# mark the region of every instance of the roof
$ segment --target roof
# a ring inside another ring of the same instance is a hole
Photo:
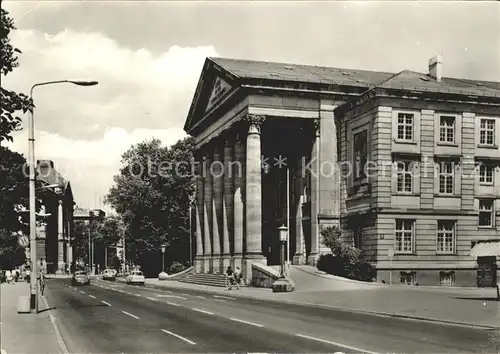
[[[492,242],[484,242],[478,243],[472,248],[470,252],[470,256],[475,257],[477,257],[500,256],[500,241],[496,241]]]
[[[218,58],[210,57],[209,59],[239,78],[303,82],[308,83],[317,83],[343,85],[362,86],[370,86],[385,80],[391,77],[394,73],[361,70],[347,69],[307,65],[245,60],[240,59]]]

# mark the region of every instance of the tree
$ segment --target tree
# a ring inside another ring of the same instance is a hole
[[[0,268],[10,268],[24,263],[24,249],[19,246],[17,240],[18,240],[17,233],[20,232],[25,234],[29,234],[28,213],[19,212],[28,208],[29,200],[29,188],[28,177],[25,172],[26,161],[23,155],[12,151],[5,147],[0,146],[0,187]]]
[[[32,102],[25,94],[7,90],[4,86],[0,87],[1,96],[0,103],[1,110],[0,131],[0,144],[5,140],[12,141],[12,131],[20,130],[21,126],[21,117],[15,113],[21,111],[25,113],[32,108]],[[10,41],[9,35],[11,31],[15,30],[14,20],[10,17],[8,12],[2,8],[0,18],[0,36],[1,76],[5,76],[19,66],[17,54],[22,52],[17,48],[13,47]]]
[[[189,217],[188,212],[190,200],[194,193],[194,188],[192,168],[194,141],[191,137],[179,141],[169,148],[161,145],[160,140],[156,139],[142,142],[132,147],[122,155],[122,167],[119,172],[114,178],[114,184],[106,197],[106,201],[120,214],[127,227],[127,244],[135,249],[138,261],[143,262],[144,272],[149,265],[157,271],[161,262],[160,246],[164,243],[167,247],[165,258],[167,264],[177,261],[183,263],[189,259]],[[150,264],[144,261],[148,255],[152,255]]]

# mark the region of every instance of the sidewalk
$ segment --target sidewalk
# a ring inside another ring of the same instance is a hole
[[[1,350],[8,354],[15,353],[64,353],[64,349],[59,345],[58,334],[52,322],[50,312],[47,308],[46,302],[41,297],[39,303],[40,314],[17,314],[17,305],[19,296],[29,296],[29,284],[24,282],[20,282],[13,285],[11,284],[2,283],[0,289],[0,303],[1,307],[0,320],[0,344]]]
[[[416,287],[375,287],[337,291],[333,290],[297,291],[289,293],[273,293],[270,289],[254,288],[245,288],[230,291],[224,288],[220,288],[173,281],[160,281],[156,279],[146,279],[146,286],[192,290],[210,293],[230,295],[236,297],[249,298],[263,300],[295,303],[334,308],[357,312],[366,312],[384,315],[467,325],[492,327],[500,328],[500,302],[495,301],[496,289],[476,289],[476,291],[458,289],[442,291],[421,290]],[[125,282],[124,278],[117,281]]]

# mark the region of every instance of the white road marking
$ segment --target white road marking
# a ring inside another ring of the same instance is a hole
[[[205,297],[203,296],[197,295],[199,296],[195,296],[198,298],[205,299]]]
[[[53,314],[49,311],[48,314],[51,322],[53,326],[54,332],[55,333],[58,344],[62,353],[66,354],[70,353],[62,337],[56,322],[56,319]],[[43,300],[47,309],[51,308],[50,307],[45,297],[42,297]]]
[[[343,344],[336,342],[323,339],[310,336],[301,334],[295,334],[295,336],[296,336],[325,343],[340,347],[360,353],[373,354],[377,354],[379,353],[369,351],[354,347]]]
[[[195,345],[196,343],[186,338],[169,331],[165,330],[166,329],[161,329],[163,332],[173,336],[186,342],[192,345]]]
[[[217,295],[212,296],[215,298],[218,298],[232,300],[236,300],[236,298],[233,298],[225,296]]]
[[[146,298],[152,301],[157,301],[157,299],[150,297],[148,297]]]
[[[142,295],[140,294],[133,294],[138,297],[142,297]]]
[[[127,315],[136,319],[138,319],[140,318],[132,314],[125,311],[120,311],[123,313]]]
[[[85,294],[87,294],[83,291],[79,290],[80,293]]]
[[[91,295],[88,296],[94,299],[97,298],[95,296]]]
[[[159,294],[155,296],[160,297],[175,298],[186,300],[187,298],[181,296],[173,295],[169,295]]]
[[[259,324],[243,320],[235,318],[230,318],[230,320],[237,322],[243,323],[245,324],[252,325],[258,327],[264,327],[264,326]]]
[[[179,294],[185,296],[189,296],[189,294],[183,293]]]
[[[107,304],[105,305],[112,307],[110,306],[113,306],[105,301],[101,301],[102,303]]]
[[[214,301],[225,302],[226,302],[226,300],[218,299],[214,299]]]
[[[193,308],[192,310],[202,313],[210,315],[214,315],[214,313],[207,311],[206,311],[202,309]]]
[[[180,307],[182,305],[174,303],[167,301],[167,304],[174,306]]]

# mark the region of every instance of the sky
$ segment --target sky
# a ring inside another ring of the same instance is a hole
[[[71,184],[76,203],[81,207],[104,207],[100,201],[108,191],[120,167],[121,155],[132,145],[154,137],[169,145],[186,136],[182,128],[206,57],[223,57],[395,72],[405,69],[426,73],[429,59],[437,54],[444,55],[444,76],[494,81],[500,81],[500,2],[388,2],[362,1],[309,2],[165,1],[41,1],[3,0],[2,5],[15,20],[17,30],[11,34],[12,43],[23,51],[19,58],[20,66],[2,80],[2,87],[27,94],[33,83],[63,79],[96,80],[99,84],[93,87],[79,87],[66,84],[35,88],[36,158],[53,160],[56,167]],[[27,128],[15,134],[12,149],[27,155]]]

